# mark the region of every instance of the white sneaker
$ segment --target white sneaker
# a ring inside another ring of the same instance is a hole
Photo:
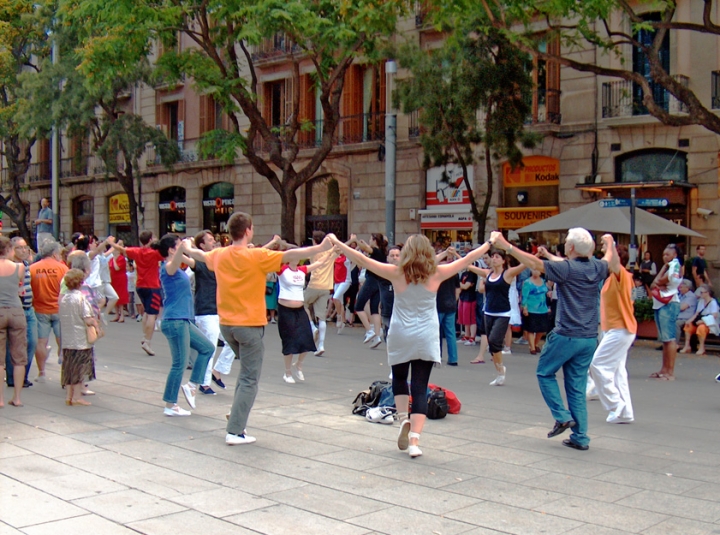
[[[321,345],[321,347],[320,345],[315,353],[314,351],[314,355],[319,357],[323,355],[325,351],[324,348],[325,347]]]
[[[715,381],[719,383],[720,383],[720,374],[719,374],[715,377]]]
[[[422,452],[420,448],[416,445],[409,445],[408,448],[409,457],[414,458],[421,456],[422,456]]]
[[[283,376],[284,381],[289,384],[295,384],[296,382],[292,376],[292,375],[289,376],[285,374]]]
[[[297,378],[300,382],[305,380],[304,375],[302,371],[298,369],[296,365],[292,365],[291,369],[292,371],[293,376]]]
[[[529,345],[529,342],[524,338],[521,337],[517,339],[512,343],[519,345]]]
[[[370,331],[366,331],[363,343],[367,343],[375,337],[375,333],[374,330],[368,330]]]
[[[337,329],[337,333],[338,335],[342,333],[345,327],[345,323],[343,322],[340,323],[336,325]]]
[[[409,446],[409,434],[411,427],[411,423],[409,419],[407,419],[402,422],[398,435],[397,443],[398,447],[401,451],[407,450]]]
[[[155,353],[147,340],[143,340],[142,342],[141,340],[141,348],[150,356],[155,356]]]
[[[248,435],[245,433],[241,435],[237,435],[228,433],[225,440],[227,445],[239,445],[250,444],[256,442],[256,438]]]
[[[164,408],[164,415],[169,417],[182,416],[187,416],[192,415],[190,411],[183,409],[176,405],[172,408]]]
[[[370,348],[373,349],[377,348],[382,342],[382,338],[380,336],[376,336],[372,341],[370,345]]]
[[[275,318],[271,318],[270,323],[272,324],[276,324],[277,322]]]
[[[142,321],[142,315],[138,314],[135,319],[137,323]]]
[[[38,375],[34,380],[34,382],[39,383],[46,383],[46,378],[45,374],[41,374],[43,375]]]
[[[465,346],[475,346],[476,344],[476,342],[474,340],[468,339],[462,344]]]
[[[500,386],[504,385],[505,379],[506,368],[507,367],[503,366],[503,372],[502,374],[498,374],[496,378],[490,383],[490,386]]]
[[[619,414],[616,410],[612,412],[610,412],[606,420],[607,423],[624,424],[630,423],[634,422],[634,418],[621,416]]]
[[[196,409],[195,397],[195,393],[188,383],[181,385],[181,389],[189,405],[192,409]]]
[[[508,346],[504,346],[502,350],[502,354],[507,355],[507,354],[511,354],[511,348]]]
[[[394,408],[388,407],[374,407],[367,410],[366,414],[366,418],[369,422],[390,425],[394,424],[394,419],[393,415],[397,412]]]
[[[315,343],[317,343],[319,338],[319,329],[317,328],[313,325],[313,339]]]
[[[599,396],[596,390],[594,389],[590,389],[586,394],[586,400],[588,401],[599,400]]]

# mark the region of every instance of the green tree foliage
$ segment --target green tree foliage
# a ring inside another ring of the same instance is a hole
[[[118,3],[99,0],[69,0],[79,17],[96,30],[84,43],[82,68],[90,80],[110,81],[116,78],[111,66],[124,64],[125,48],[148,55],[154,43],[166,45],[158,65],[164,75],[178,80],[186,75],[202,93],[212,96],[230,117],[231,132],[211,134],[203,145],[208,152],[233,160],[239,149],[259,174],[266,178],[282,199],[281,236],[290,242],[295,240],[296,190],[313,178],[335,143],[335,134],[340,118],[341,96],[346,72],[354,60],[372,61],[379,58],[379,45],[394,32],[398,16],[408,7],[404,0],[160,0],[150,3],[134,0]],[[283,48],[284,58],[289,64],[294,90],[289,100],[290,113],[285,114],[285,124],[274,126],[262,112],[258,59],[251,48],[282,33],[291,45]],[[300,114],[300,62],[312,64],[313,85],[306,90],[316,92],[324,120],[318,123]],[[180,50],[169,45],[177,42],[178,34],[189,38],[194,46]],[[312,144],[300,143],[300,133],[314,131]],[[307,150],[300,159],[301,148]]]
[[[498,32],[478,33],[472,34],[460,28],[449,36],[442,47],[428,51],[409,44],[398,52],[399,64],[410,71],[411,77],[398,81],[396,97],[406,114],[419,109],[420,141],[424,149],[425,167],[442,166],[452,163],[462,166],[466,189],[469,193],[473,217],[477,223],[479,239],[483,239],[494,183],[493,162],[500,158],[509,160],[513,166],[521,165],[522,156],[521,146],[532,147],[537,138],[524,130],[524,124],[531,111],[532,81],[526,68],[528,56],[515,48]],[[483,145],[487,176],[487,190],[476,194],[468,176],[468,167],[475,162],[475,154],[478,143]],[[480,207],[476,197],[485,197]]]
[[[672,126],[700,125],[720,135],[720,118],[703,104],[694,92],[663,66],[662,44],[672,30],[681,39],[680,34],[720,36],[720,24],[713,20],[718,11],[718,0],[687,0],[687,9],[678,10],[678,2],[671,0],[640,0],[634,3],[623,0],[495,0],[478,2],[473,0],[430,0],[434,23],[441,27],[452,27],[469,17],[477,18],[476,32],[487,32],[490,28],[502,32],[520,49],[542,60],[551,61],[576,70],[629,81],[642,89],[642,104],[650,114],[664,124]],[[655,100],[663,91],[653,91],[653,86],[658,86],[671,94],[681,103],[685,104],[687,113],[680,114],[668,109],[664,102]],[[634,49],[642,54],[648,64],[648,75],[635,71],[627,54],[628,49]],[[607,55],[621,59],[613,67],[597,61],[595,56],[576,52],[595,48],[599,51],[598,58]],[[545,42],[553,38],[559,39],[563,46],[559,52],[544,49],[540,45],[539,34]],[[652,39],[639,39],[642,30]]]
[[[17,226],[21,235],[29,243],[33,242],[27,223],[27,211],[20,194],[25,187],[25,178],[31,162],[31,150],[37,139],[48,136],[48,128],[34,129],[23,128],[21,111],[33,95],[23,91],[23,78],[36,75],[47,66],[50,50],[48,32],[51,28],[51,13],[44,1],[0,0],[0,156],[4,158],[0,191],[0,211],[7,214]]]

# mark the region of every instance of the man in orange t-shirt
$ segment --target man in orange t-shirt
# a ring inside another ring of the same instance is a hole
[[[62,261],[61,252],[62,246],[53,240],[46,240],[40,247],[41,260],[29,266],[33,296],[33,305],[36,314],[38,326],[38,339],[36,349],[36,361],[38,369],[38,376],[35,381],[39,383],[45,382],[45,365],[48,358],[47,345],[51,329],[55,334],[58,350],[61,346],[60,333],[59,306],[60,284],[68,268]]]
[[[612,247],[612,256],[608,265],[610,273],[601,291],[601,326],[603,337],[595,352],[589,370],[588,393],[592,392],[593,388],[597,388],[597,394],[603,406],[609,413],[606,422],[611,423],[630,423],[635,421],[629,388],[626,364],[628,352],[635,338],[637,328],[632,299],[633,275],[624,268],[630,258],[624,245],[616,248],[613,242]]]
[[[197,261],[205,262],[208,268],[215,273],[217,284],[217,307],[220,318],[220,329],[223,336],[241,362],[233,403],[227,426],[226,445],[252,444],[257,439],[246,434],[246,424],[258,390],[258,384],[264,354],[263,335],[267,321],[264,302],[266,273],[279,271],[283,263],[297,262],[332,248],[332,244],[327,238],[319,245],[280,252],[262,248],[253,248],[251,244],[254,232],[251,215],[241,212],[234,212],[226,225],[233,241],[230,246],[206,252],[194,247],[192,239],[186,240],[186,253]],[[280,238],[276,236],[268,245],[279,242]]]

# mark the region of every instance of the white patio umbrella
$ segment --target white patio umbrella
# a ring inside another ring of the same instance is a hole
[[[516,232],[521,233],[548,231],[561,231],[576,227],[581,227],[594,232],[622,234],[630,234],[630,207],[616,207],[606,208],[598,201],[559,214],[516,230]],[[704,236],[692,230],[636,207],[635,212],[635,235],[678,235],[704,238]]]

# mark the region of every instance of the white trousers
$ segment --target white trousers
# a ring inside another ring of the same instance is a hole
[[[628,352],[636,336],[625,329],[612,329],[605,332],[603,337],[595,352],[589,369],[588,392],[592,390],[594,381],[598,396],[605,410],[614,411],[623,406],[624,410],[618,415],[625,418],[634,418],[627,373],[626,364]]]
[[[218,339],[222,339],[225,344],[215,364],[214,369],[220,373],[226,375],[230,373],[232,364],[234,359],[234,354],[229,345],[225,341],[220,331],[219,315],[204,315],[200,316],[195,316],[195,321],[198,328],[216,348]],[[203,385],[208,386],[210,385],[213,367],[211,359],[208,363]]]

